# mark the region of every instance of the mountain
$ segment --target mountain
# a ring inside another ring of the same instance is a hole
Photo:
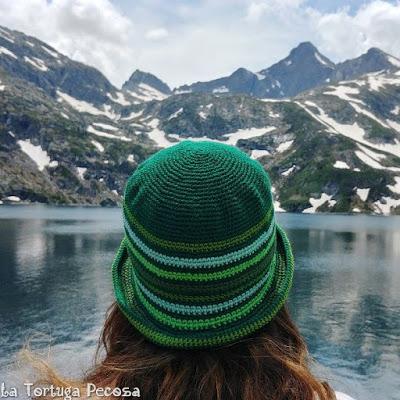
[[[145,72],[136,69],[129,79],[123,84],[122,89],[125,92],[129,93],[133,97],[137,99],[142,101],[161,100],[167,97],[172,94],[172,92],[168,85],[164,82],[151,73]]]
[[[338,82],[334,81],[302,92],[290,99],[260,99],[255,95],[215,92],[170,93],[154,76],[137,71],[120,91],[104,80],[112,97],[85,97],[74,86],[61,88],[62,83],[46,75],[53,73],[52,65],[42,52],[42,43],[20,33],[4,29],[0,33],[0,133],[0,203],[31,202],[66,204],[116,205],[120,202],[126,180],[139,163],[159,149],[186,139],[197,140],[214,140],[237,146],[261,163],[271,176],[277,210],[296,212],[358,212],[382,214],[400,214],[400,72],[393,67]],[[283,66],[273,66],[263,72],[264,79],[242,68],[235,72],[231,87],[240,86],[243,81],[257,85],[259,81],[275,79],[286,63],[304,68],[313,51],[309,44],[304,44],[283,61]],[[162,100],[140,99],[131,94],[142,83],[166,95]],[[59,54],[67,74],[75,74],[76,63]],[[41,59],[48,69],[44,71],[33,66],[28,74],[25,56],[39,64]],[[80,64],[81,72],[89,73],[88,81],[103,75],[91,68]],[[361,61],[356,63],[354,69],[372,68]],[[331,69],[331,62],[317,54],[327,65],[319,71]],[[286,90],[296,86],[292,84],[280,85]],[[93,87],[93,93],[103,93],[98,87]],[[353,68],[342,69],[349,75]]]
[[[301,92],[342,80],[355,78],[366,73],[382,71],[383,70],[394,71],[400,68],[400,60],[378,49],[372,48],[366,53],[355,59],[336,64],[320,53],[316,47],[310,42],[303,42],[293,49],[286,58],[271,66],[256,73],[240,68],[229,76],[205,82],[197,82],[190,85],[184,85],[176,89],[174,93],[189,93],[193,92],[212,93],[229,93],[246,94],[261,98],[284,98],[296,96]]]
[[[119,201],[125,181],[139,161],[145,159],[152,151],[153,145],[136,137],[128,127],[120,130],[116,124],[119,116],[111,113],[103,113],[93,106],[81,108],[82,104],[74,100],[69,104],[55,100],[41,89],[26,81],[11,76],[0,70],[0,200],[4,202],[17,200],[58,204],[85,204],[116,205]]]
[[[259,80],[264,78],[244,68],[240,68],[229,76],[217,79],[207,82],[199,82],[189,85],[184,85],[174,90],[175,94],[189,93],[193,92],[208,93],[243,93],[258,97],[262,97],[266,90],[263,83]]]
[[[123,94],[111,84],[101,72],[94,68],[72,60],[62,54],[47,44],[35,38],[1,26],[0,31],[0,67],[11,75],[31,83],[40,88],[53,97],[57,97],[57,92],[64,93],[77,99],[96,105],[111,104],[123,102]]]
[[[294,48],[286,58],[266,69],[258,73],[271,83],[262,97],[278,98],[283,97],[291,97],[306,90],[323,85],[330,81],[336,65],[319,52],[311,42],[300,43],[295,49]]]
[[[336,65],[335,81],[353,79],[367,73],[376,72],[384,70],[389,71],[394,71],[400,69],[400,60],[388,54],[377,48],[370,48],[366,53],[354,59],[350,59]]]
[[[117,89],[96,69],[71,60],[43,42],[19,32],[2,27],[0,31],[0,202],[19,200],[61,204],[87,204],[114,205],[119,202],[125,180],[137,164],[156,149],[150,141],[136,136],[134,131],[123,118],[137,109],[137,100]]]
[[[262,100],[242,95],[219,96],[205,93],[180,94],[147,106],[139,119],[148,124],[150,130],[146,134],[163,147],[185,138],[196,140],[217,140],[240,147],[262,163],[269,172],[274,188],[277,209],[294,212],[358,212],[384,214],[400,214],[400,71],[367,74],[355,80],[343,82],[305,92],[291,100]]]

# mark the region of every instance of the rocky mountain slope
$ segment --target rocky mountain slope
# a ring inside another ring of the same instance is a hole
[[[146,124],[151,130],[146,133],[161,146],[167,146],[186,137],[192,140],[217,140],[239,146],[261,162],[269,172],[274,186],[278,208],[285,211],[304,212],[326,211],[335,212],[400,213],[400,73],[383,73],[369,74],[352,81],[344,81],[299,95],[291,101],[261,100],[241,95],[186,94],[171,97],[161,102],[148,105],[136,122]]]
[[[65,86],[53,77],[52,65],[39,48],[38,53],[26,53],[31,60],[42,60],[48,70],[42,71],[28,63],[24,60],[27,41],[41,48],[42,43],[20,33],[2,29],[0,35],[0,201],[4,203],[30,201],[63,204],[89,204],[112,205],[120,201],[126,179],[139,163],[158,149],[186,139],[197,140],[216,140],[238,146],[264,165],[271,175],[277,210],[300,212],[360,212],[384,214],[400,214],[400,71],[391,64],[384,71],[368,73],[350,80],[331,83],[301,93],[291,99],[260,99],[255,96],[220,92],[171,94],[168,87],[152,75],[137,70],[119,91],[107,81],[92,90],[99,95],[82,94],[77,88]],[[344,62],[343,73],[353,77],[356,70],[377,68],[361,57],[354,65]],[[138,95],[144,84],[165,96],[157,100]],[[78,67],[65,56],[59,55],[67,76]],[[238,71],[237,84],[246,81],[247,71]],[[79,64],[84,72],[89,74],[93,69]],[[104,78],[97,70],[89,80],[95,76]]]

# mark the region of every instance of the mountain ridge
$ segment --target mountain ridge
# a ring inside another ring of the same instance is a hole
[[[174,89],[174,93],[197,92],[209,92],[240,93],[252,95],[261,98],[280,98],[293,97],[304,91],[331,83],[354,78],[363,74],[383,70],[395,71],[400,68],[400,60],[376,48],[371,48],[365,53],[358,57],[335,64],[325,56],[310,42],[302,42],[290,51],[289,55],[269,67],[256,72],[246,70],[249,77],[246,82],[242,80],[242,85],[237,85],[234,81],[234,75],[240,68],[230,75],[212,80],[190,84],[186,84]]]
[[[261,99],[254,95],[219,91],[215,92],[168,93],[161,99],[135,97],[126,90],[115,88],[115,92],[102,92],[102,98],[81,97],[75,87],[59,87],[57,79],[50,89],[43,86],[51,81],[52,69],[40,46],[35,54],[29,48],[39,47],[33,38],[8,36],[15,44],[1,37],[0,29],[0,203],[37,202],[56,204],[116,205],[121,202],[125,182],[137,165],[159,149],[184,140],[213,140],[236,146],[261,163],[272,178],[276,210],[295,212],[358,212],[382,214],[400,214],[400,73],[399,69],[371,72],[346,81],[332,82],[304,91],[289,99]],[[232,74],[238,87],[244,81],[256,84],[261,77],[240,67]],[[317,53],[309,42],[295,51],[306,52],[316,67],[320,57],[329,69],[329,61]],[[160,84],[154,75],[138,71],[132,85],[143,83]],[[74,76],[77,67],[66,58],[63,62],[65,72]],[[361,57],[356,63],[369,70],[378,67]],[[387,56],[384,52],[372,50],[372,60]],[[346,74],[353,74],[353,67],[346,63]],[[90,74],[91,70],[81,67],[80,74]],[[280,62],[295,61],[293,54]],[[271,81],[277,72],[269,71]],[[24,60],[25,55],[37,65]],[[6,51],[15,53],[17,60]],[[22,67],[29,68],[30,76]],[[31,40],[35,47],[26,43]]]

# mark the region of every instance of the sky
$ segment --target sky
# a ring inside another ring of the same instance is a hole
[[[290,50],[303,41],[310,41],[326,56],[335,62],[355,57],[375,46],[400,58],[400,0],[376,0],[215,0],[4,0],[0,0],[0,25],[16,29],[45,41],[67,56],[98,68],[118,87],[138,68],[155,74],[173,87],[186,83],[208,80],[231,74],[237,68],[244,67],[254,71],[263,69],[287,56]]]

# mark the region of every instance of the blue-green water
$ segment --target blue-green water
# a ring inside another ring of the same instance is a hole
[[[317,362],[316,370],[336,389],[347,393],[358,400],[400,400],[400,217],[309,215],[281,214],[277,217],[292,241],[296,260],[296,276],[290,300],[291,311],[308,343],[310,351]],[[18,376],[10,362],[26,340],[33,337],[33,346],[38,347],[52,340],[54,362],[63,372],[77,374],[90,364],[106,309],[112,300],[110,265],[115,251],[122,236],[120,210],[95,208],[53,208],[41,206],[0,206],[0,381],[14,382]]]

